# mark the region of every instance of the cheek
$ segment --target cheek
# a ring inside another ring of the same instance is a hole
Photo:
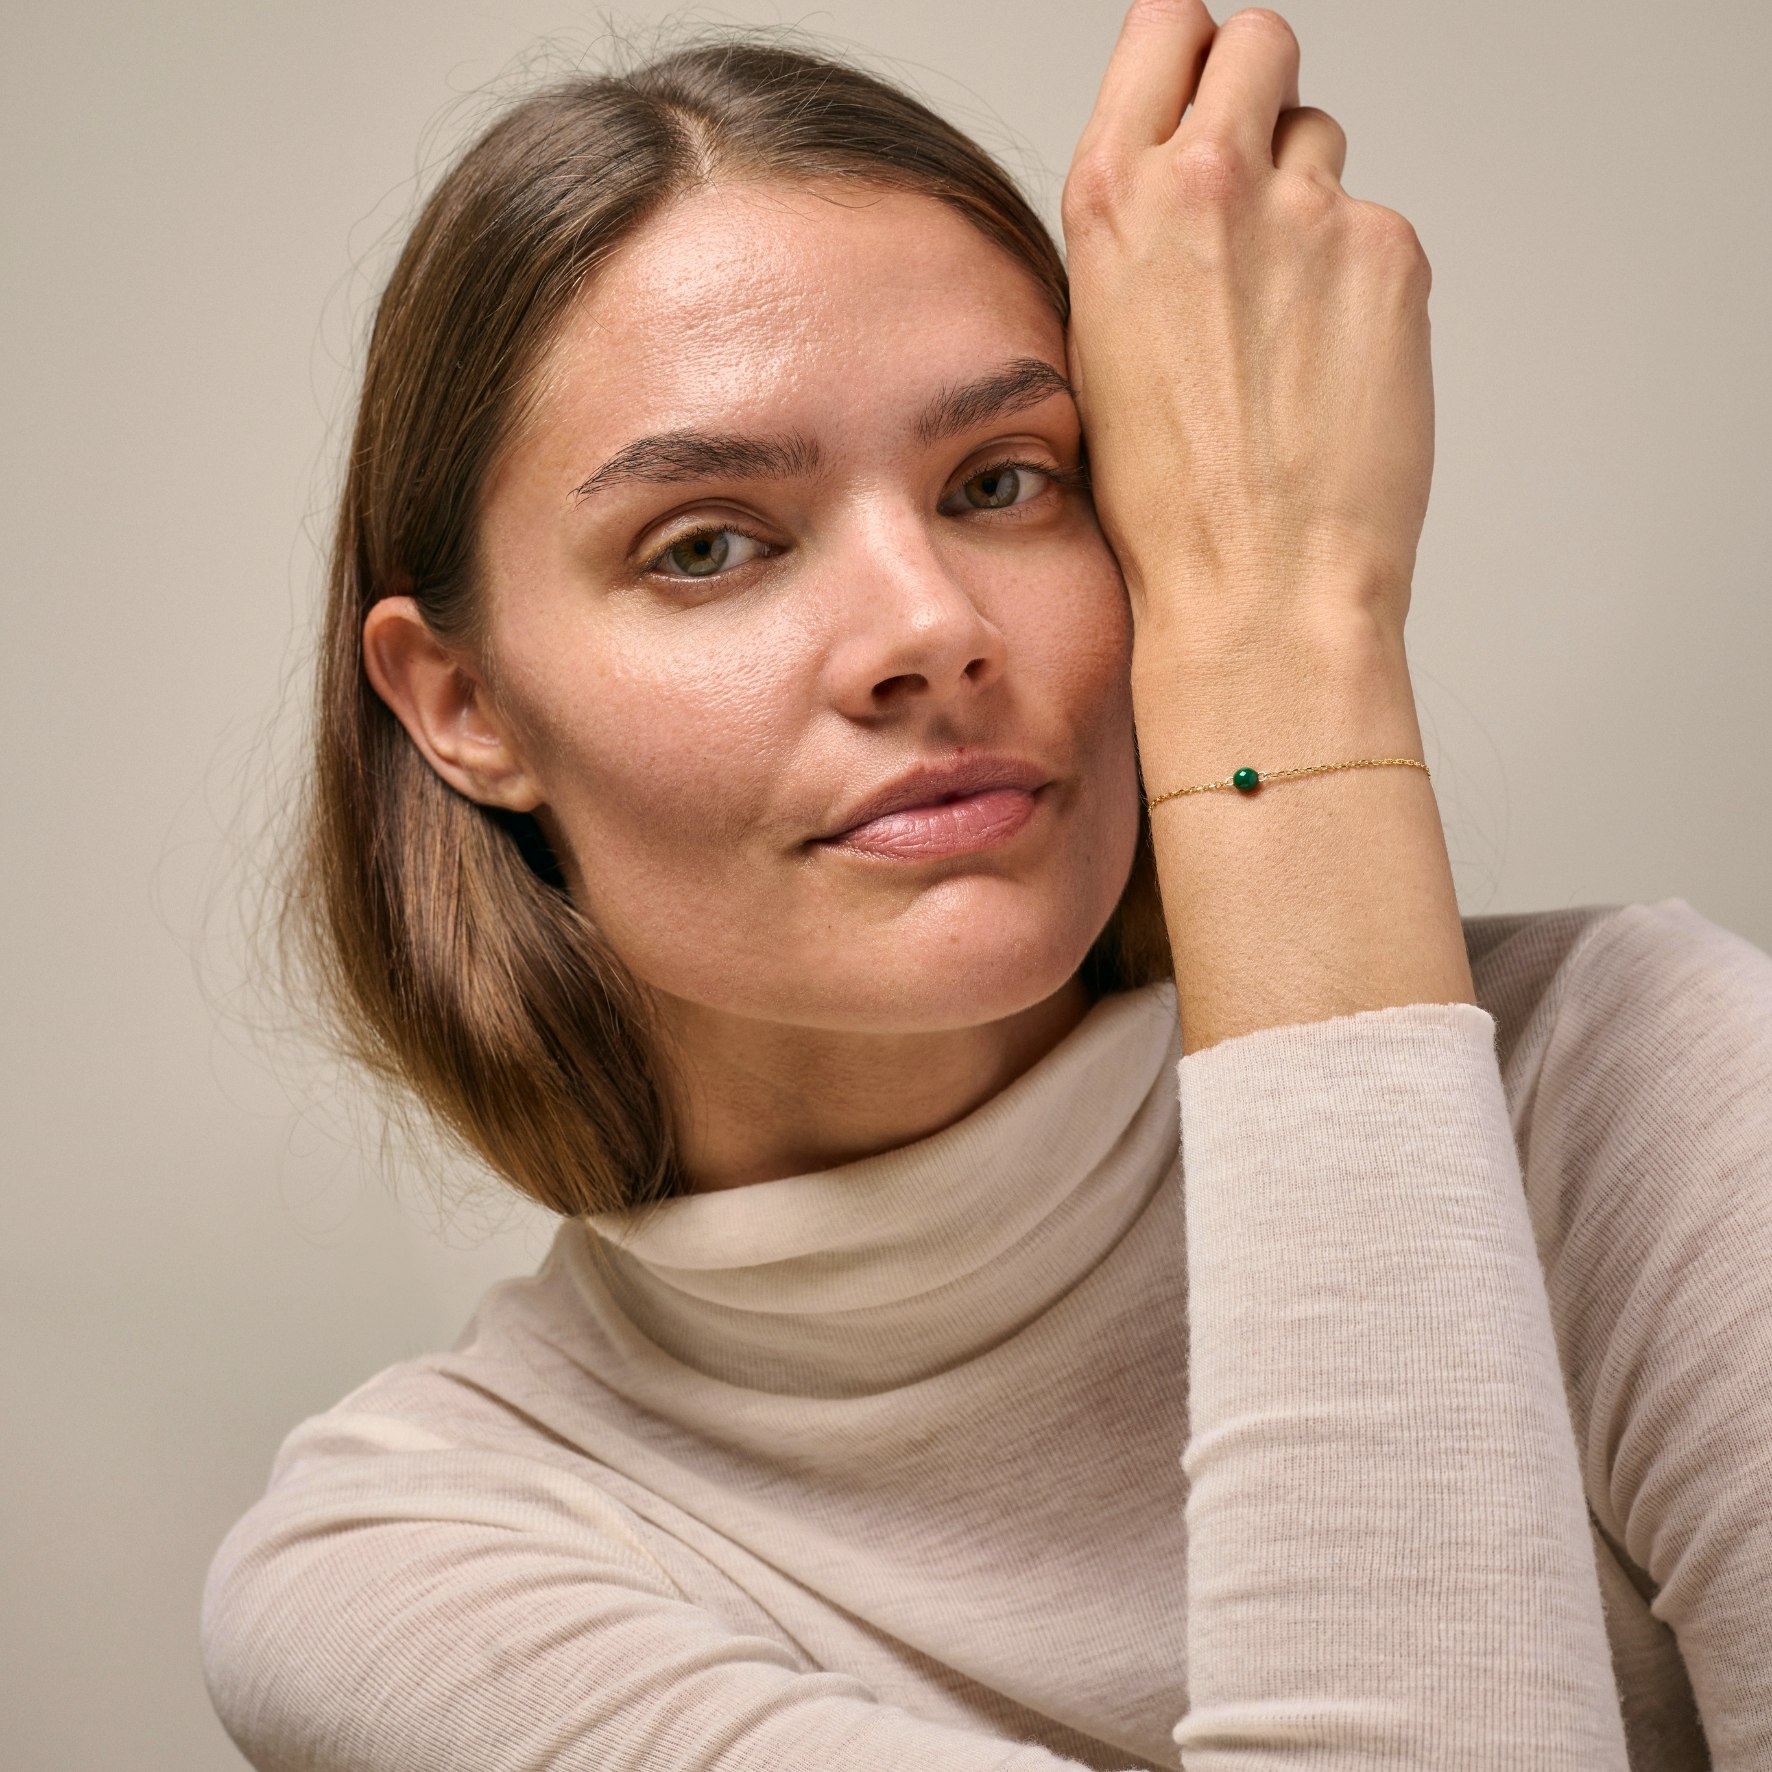
[[[566,868],[590,913],[619,949],[640,951],[659,939],[678,939],[685,924],[707,916],[715,895],[731,898],[735,854],[771,828],[782,776],[805,718],[795,686],[800,674],[787,647],[717,647],[685,629],[681,634],[617,633],[535,647],[523,660],[508,660],[504,672],[505,703],[537,775]]]
[[[1129,739],[1131,727],[1130,671],[1133,635],[1131,612],[1117,563],[1103,541],[1093,539],[1053,553],[1005,587],[1003,608],[1013,658],[1019,652],[1024,669],[1032,668],[1081,745],[1096,744],[1123,729]]]
[[[1095,890],[1116,897],[1133,862],[1141,810],[1130,674],[1134,631],[1130,607],[1118,565],[1104,541],[1079,549],[1034,605],[1040,620],[1027,633],[1028,648],[1039,652],[1051,717],[1064,725],[1087,784],[1079,815],[1089,854],[1097,861]]]

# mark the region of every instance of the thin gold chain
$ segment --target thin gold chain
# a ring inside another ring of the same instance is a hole
[[[1418,768],[1432,777],[1426,762],[1411,758],[1365,758],[1330,764],[1297,767],[1258,773],[1257,786],[1276,779],[1292,778],[1353,768],[1404,765]],[[1171,790],[1148,799],[1147,806],[1153,807],[1163,801],[1181,796],[1217,790],[1227,790],[1246,793],[1254,789],[1239,789],[1234,777],[1199,785]]]

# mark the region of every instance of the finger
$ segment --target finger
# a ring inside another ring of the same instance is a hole
[[[1094,106],[1078,147],[1080,157],[1085,149],[1132,152],[1169,139],[1192,97],[1216,27],[1202,0],[1134,0],[1123,22]]]
[[[1214,35],[1185,132],[1206,135],[1240,148],[1251,164],[1267,163],[1280,112],[1298,105],[1299,44],[1291,28],[1280,15],[1265,8],[1247,8],[1228,17]]]
[[[1292,170],[1313,170],[1339,185],[1346,158],[1346,136],[1339,123],[1326,112],[1314,107],[1293,107],[1280,112],[1273,138],[1273,157],[1276,167]]]

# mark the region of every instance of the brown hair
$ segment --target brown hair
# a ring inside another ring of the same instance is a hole
[[[922,192],[953,206],[1027,270],[1063,321],[1069,311],[1064,266],[1051,235],[987,152],[907,94],[855,67],[771,43],[726,38],[675,52],[623,75],[576,76],[517,102],[460,157],[425,204],[376,309],[334,536],[318,676],[315,754],[288,917],[350,1055],[414,1095],[450,1133],[520,1191],[563,1216],[635,1206],[690,1191],[675,1156],[661,1068],[667,1061],[641,986],[570,900],[536,820],[476,805],[439,779],[367,680],[360,653],[364,615],[382,596],[412,594],[439,638],[481,646],[475,555],[477,504],[491,465],[519,422],[529,383],[574,298],[616,248],[674,196],[720,175],[836,180]],[[1148,830],[1142,818],[1138,856],[1119,906],[1088,954],[1083,976],[1096,995],[1171,976]]]

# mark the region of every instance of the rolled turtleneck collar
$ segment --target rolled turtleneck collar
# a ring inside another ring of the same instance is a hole
[[[1167,981],[1099,999],[1070,1033],[1016,1080],[956,1123],[907,1145],[817,1172],[678,1198],[644,1209],[593,1214],[566,1225],[565,1254],[586,1301],[631,1359],[657,1352],[718,1382],[783,1394],[850,1398],[917,1381],[988,1351],[1057,1302],[1110,1252],[1147,1205],[1178,1156],[1177,1067],[1181,1052],[1174,986]]]

